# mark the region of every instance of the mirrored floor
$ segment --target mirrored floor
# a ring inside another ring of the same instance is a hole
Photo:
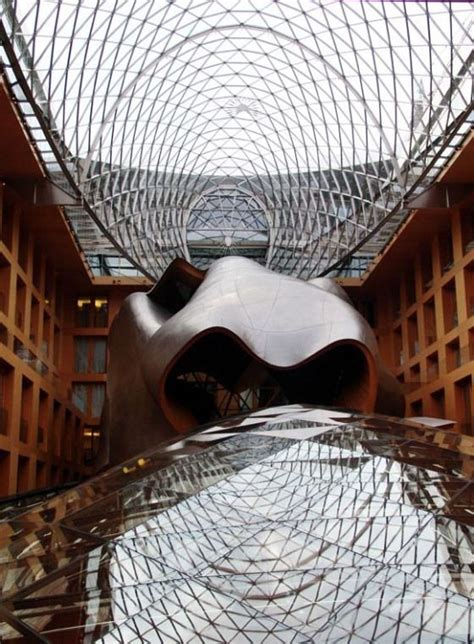
[[[1,641],[102,642],[437,642],[468,642],[474,629],[471,604],[474,593],[473,522],[473,438],[452,432],[396,419],[299,406],[289,406],[264,410],[209,426],[177,442],[166,444],[0,524]]]

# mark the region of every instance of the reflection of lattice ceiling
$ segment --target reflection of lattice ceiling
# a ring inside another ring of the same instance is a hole
[[[86,210],[133,259],[151,273],[160,273],[172,256],[188,256],[186,227],[190,206],[205,192],[229,182],[259,199],[272,225],[265,260],[270,267],[305,277],[321,272],[360,246],[397,209],[402,197],[422,180],[432,180],[437,161],[466,116],[472,100],[471,49],[472,11],[471,3],[334,2],[243,0],[236,1],[94,0],[53,2],[3,0],[3,22],[16,59],[53,139],[62,143],[59,156],[69,164],[73,180],[86,198]],[[86,250],[100,252],[100,240],[96,239]],[[80,215],[70,211],[74,222]]]
[[[228,419],[139,456],[68,492],[28,508],[3,510],[1,641],[112,642],[204,642],[300,644],[304,642],[471,642],[473,637],[472,512],[472,437],[401,421],[291,405]]]

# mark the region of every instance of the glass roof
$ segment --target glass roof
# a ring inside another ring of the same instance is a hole
[[[397,214],[403,197],[422,182],[436,157],[443,153],[450,133],[468,115],[472,97],[472,3],[323,1],[201,0],[62,0],[3,0],[3,18],[14,56],[63,160],[86,201],[87,210],[119,247],[148,272],[158,276],[173,256],[190,257],[187,229],[193,202],[211,189],[230,184],[250,193],[264,206],[271,229],[264,258],[268,266],[303,277],[320,274],[358,248],[390,214]],[[99,237],[85,242],[86,251],[101,251]]]
[[[187,224],[187,243],[191,261],[193,265],[199,268],[207,268],[209,262],[216,258],[228,255],[236,255],[250,257],[265,264],[268,241],[268,233],[271,223],[267,221],[264,208],[257,201],[254,196],[232,186],[222,185],[202,194],[190,208],[190,213]]]
[[[468,642],[473,638],[472,437],[407,421],[309,407],[289,406],[263,410],[201,429],[177,442],[167,443],[0,524],[2,642],[24,635],[25,641],[182,642],[376,642]]]

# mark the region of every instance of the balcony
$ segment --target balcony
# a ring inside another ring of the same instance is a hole
[[[27,364],[33,369],[41,376],[45,376],[49,373],[49,368],[26,347],[23,344],[19,339],[15,339],[14,346],[14,352],[21,360]]]

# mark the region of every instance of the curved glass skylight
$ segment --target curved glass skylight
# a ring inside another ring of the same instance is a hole
[[[472,7],[471,3],[364,2],[233,0],[102,0],[64,1],[3,0],[3,21],[37,105],[42,109],[54,138],[62,142],[61,155],[73,165],[73,175],[91,213],[130,256],[150,273],[159,274],[173,256],[189,256],[186,225],[192,205],[209,191],[226,185],[253,195],[264,208],[271,232],[264,260],[270,268],[310,277],[325,270],[360,245],[423,177],[447,141],[447,135],[466,115],[472,100]]]
[[[186,223],[188,259],[197,267],[204,268],[215,258],[230,255],[244,256],[265,263],[269,242],[269,222],[262,206],[253,195],[247,193],[231,185],[227,187],[223,185],[201,195],[191,207],[189,217]]]

